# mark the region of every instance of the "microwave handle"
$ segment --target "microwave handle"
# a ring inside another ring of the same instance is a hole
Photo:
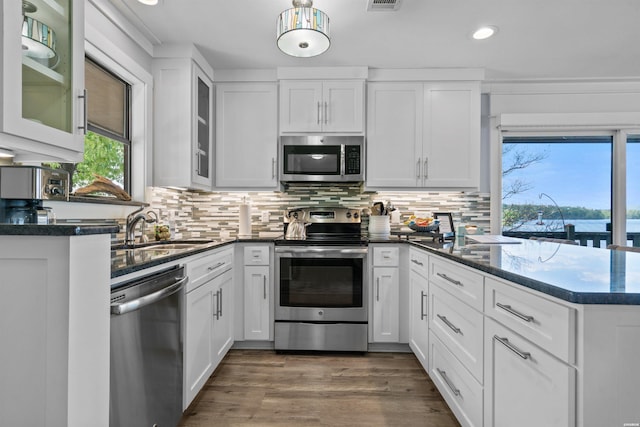
[[[346,169],[346,154],[345,145],[341,143],[340,163],[340,174],[343,178],[344,177]]]

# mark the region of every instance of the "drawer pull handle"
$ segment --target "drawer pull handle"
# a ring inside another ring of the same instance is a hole
[[[439,314],[436,316],[441,320],[451,329],[457,334],[459,334],[461,333],[461,329],[452,324],[446,317]]]
[[[519,349],[509,342],[507,338],[502,338],[496,335],[495,334],[493,338],[502,344],[514,353],[523,359],[529,359],[531,355],[529,352],[524,352]]]
[[[424,291],[421,291],[421,320],[425,320],[423,319],[428,315],[424,313],[424,300],[427,295]]]
[[[496,303],[496,306],[521,319],[527,322],[531,322],[535,319],[534,318],[533,316],[525,315],[512,308],[510,305],[505,305],[500,303]]]
[[[411,262],[418,265],[422,267],[423,266],[425,265],[422,262],[418,261],[415,259],[411,259]]]
[[[224,262],[220,262],[213,266],[209,266],[207,269],[208,271],[212,271],[225,264]]]
[[[441,370],[438,368],[436,368],[437,371],[443,379],[444,381],[454,394],[456,396],[460,396],[460,390],[454,386],[448,377],[446,373],[446,371]]]
[[[376,301],[379,301],[379,297],[380,283],[380,279],[378,278],[376,278],[377,289],[376,292]]]
[[[464,286],[463,283],[457,280],[451,278],[445,274],[443,273],[436,273],[436,275],[446,280],[455,285],[460,286]]]

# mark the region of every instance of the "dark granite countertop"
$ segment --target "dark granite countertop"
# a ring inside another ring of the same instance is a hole
[[[76,224],[65,223],[61,224],[50,224],[46,225],[28,224],[15,225],[13,224],[0,224],[0,235],[20,235],[43,236],[67,236],[105,234],[110,234],[119,232],[119,226],[116,224],[89,224]]]
[[[138,249],[130,250],[111,250],[111,279],[159,265],[194,255],[234,243],[237,240],[221,240],[202,244],[195,244],[194,247],[175,250],[169,250],[158,247],[142,250]]]
[[[520,239],[518,244],[469,244],[463,240],[456,238],[456,242],[436,243],[422,243],[412,242],[411,244],[428,250],[449,259],[526,287],[572,303],[587,304],[607,304],[640,305],[640,253],[635,253],[588,247]]]

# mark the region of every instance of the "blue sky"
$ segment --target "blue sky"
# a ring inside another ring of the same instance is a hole
[[[526,192],[505,200],[505,203],[527,203],[547,205],[552,203],[545,197],[539,200],[539,193],[546,193],[561,206],[579,206],[600,209],[609,209],[611,197],[611,145],[606,143],[528,143],[520,145],[529,152],[543,152],[548,155],[545,159],[522,170],[513,172],[504,181],[517,178],[530,184],[533,188]],[[640,143],[628,143],[627,148],[627,204],[629,209],[640,209]],[[505,156],[504,163],[509,161]]]

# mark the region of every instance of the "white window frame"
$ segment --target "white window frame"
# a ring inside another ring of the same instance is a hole
[[[502,149],[504,136],[515,137],[556,136],[611,136],[613,141],[612,190],[612,244],[626,245],[626,212],[627,208],[626,191],[626,153],[627,135],[638,135],[640,127],[640,112],[620,113],[529,113],[503,114],[491,118],[491,216],[490,223],[494,234],[500,234],[502,229]]]

